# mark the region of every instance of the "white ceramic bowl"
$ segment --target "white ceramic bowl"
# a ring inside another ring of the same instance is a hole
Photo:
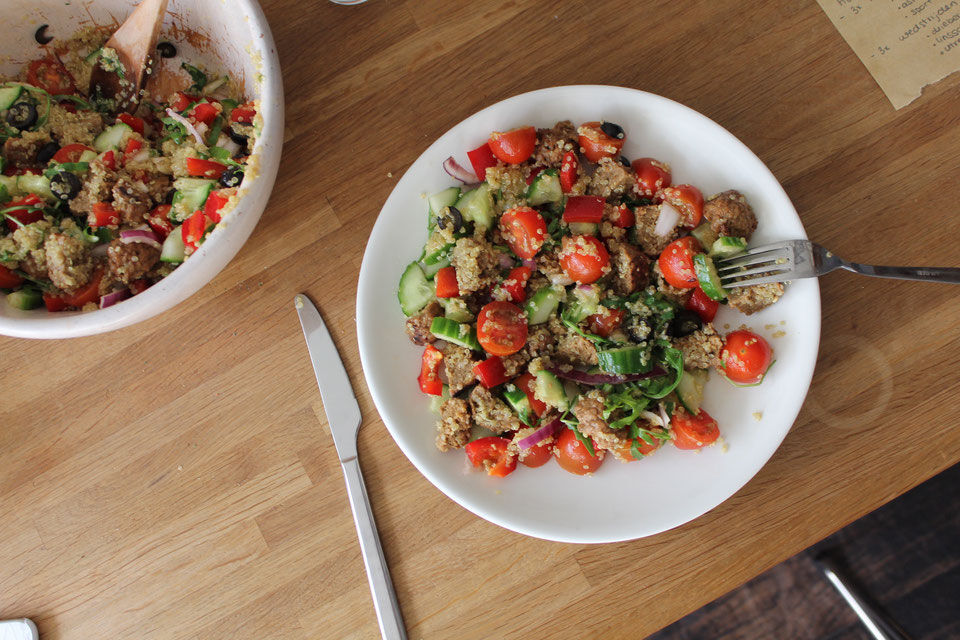
[[[15,309],[0,298],[0,334],[28,338],[66,338],[96,334],[124,327],[161,313],[192,295],[224,268],[247,240],[267,203],[278,169],[283,136],[283,88],[276,48],[266,19],[256,0],[171,0],[160,38],[174,42],[182,59],[203,61],[212,68],[223,69],[242,82],[246,96],[259,100],[264,124],[262,133],[251,153],[251,164],[260,168],[242,183],[240,203],[211,234],[198,251],[169,276],[140,294],[106,309],[89,312],[48,312],[42,309],[26,312]],[[49,24],[48,35],[67,38],[83,26],[114,24],[114,19],[122,21],[137,3],[133,0],[103,0],[67,3],[57,0],[5,0],[5,12],[18,20],[5,22],[3,42],[0,46],[0,74],[13,75],[27,62],[44,54],[34,39],[34,31],[42,24]],[[187,30],[191,35],[187,40],[176,36]]]
[[[680,104],[649,93],[617,87],[573,86],[540,90],[510,98],[467,118],[430,146],[401,178],[382,210],[368,242],[360,273],[357,307],[359,345],[365,376],[375,403],[391,435],[420,472],[449,497],[485,519],[523,534],[557,541],[591,543],[634,539],[678,526],[712,509],[740,489],[772,455],[794,423],[808,388],[816,360],[820,326],[819,288],[815,279],[794,282],[779,303],[749,318],[723,307],[714,323],[724,333],[745,323],[769,339],[775,351],[776,362],[760,387],[736,389],[714,374],[707,385],[704,406],[718,421],[727,447],[714,446],[697,453],[666,446],[644,461],[622,464],[611,458],[592,477],[571,476],[552,462],[536,470],[521,466],[504,480],[469,471],[463,451],[442,453],[434,447],[434,417],[416,383],[422,349],[409,342],[397,298],[397,284],[404,267],[419,255],[426,236],[424,195],[454,184],[441,168],[442,161],[451,154],[467,167],[466,151],[480,145],[491,131],[531,124],[543,127],[564,119],[580,122],[603,119],[621,124],[628,134],[623,153],[630,159],[649,155],[672,164],[674,182],[698,185],[707,195],[731,188],[744,192],[760,219],[752,244],[806,236],[796,211],[773,175],[749,149],[716,123]]]

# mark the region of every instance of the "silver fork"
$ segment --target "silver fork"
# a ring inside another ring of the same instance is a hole
[[[918,280],[960,284],[960,268],[934,267],[873,266],[843,260],[825,248],[807,240],[788,240],[750,249],[744,254],[715,261],[723,288],[731,288],[817,277],[838,269],[842,269],[869,276],[909,280]]]

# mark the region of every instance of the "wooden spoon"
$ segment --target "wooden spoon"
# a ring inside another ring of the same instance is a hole
[[[143,0],[104,45],[104,49],[110,49],[116,52],[120,68],[115,72],[104,69],[100,60],[92,71],[89,88],[89,94],[94,97],[98,93],[105,98],[115,98],[118,110],[132,113],[138,106],[142,90],[148,76],[148,67],[152,66],[159,33],[167,7],[168,0]]]

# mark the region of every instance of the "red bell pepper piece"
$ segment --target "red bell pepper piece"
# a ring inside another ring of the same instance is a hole
[[[473,372],[481,384],[485,387],[489,389],[504,383],[507,379],[504,366],[501,358],[497,356],[490,356],[485,360],[480,362],[473,367]]]
[[[465,445],[465,452],[472,465],[477,468],[484,468],[489,475],[497,477],[504,477],[514,471],[516,467],[516,456],[508,452],[509,439],[496,436],[490,436],[475,440]]]
[[[111,149],[101,154],[98,159],[107,169],[111,170],[115,170],[117,169],[115,152]]]
[[[543,167],[533,167],[530,173],[526,179],[526,184],[530,186],[538,174],[543,171]]]
[[[467,152],[468,157],[479,180],[485,180],[486,169],[497,165],[497,159],[486,142],[478,148]]]
[[[91,227],[115,226],[120,223],[120,216],[111,203],[103,202],[99,202],[92,205],[92,216],[93,220],[89,223]]]
[[[219,105],[217,105],[207,102],[201,102],[194,106],[189,115],[196,121],[210,126],[220,113]]]
[[[124,155],[125,163],[132,156],[143,148],[143,143],[138,139],[134,138],[130,138],[124,150]]]
[[[598,223],[603,219],[604,206],[605,202],[603,198],[598,196],[572,196],[568,198],[566,206],[563,213],[563,220],[568,223]]]
[[[526,296],[525,289],[527,283],[532,274],[532,268],[525,266],[520,266],[512,269],[507,278],[502,284],[503,288],[510,294],[512,303],[519,303],[524,301]]]
[[[42,208],[44,203],[42,199],[34,194],[30,194],[24,197],[14,200],[6,204],[5,209],[10,209],[5,211],[5,215],[16,220],[25,225],[41,220],[43,216]],[[5,222],[11,231],[15,231],[20,225],[8,218]],[[14,208],[23,206],[25,208]]]
[[[145,121],[138,117],[125,113],[121,113],[117,116],[117,120],[131,127],[136,132],[141,135],[144,135],[145,125]]]
[[[18,274],[0,264],[0,288],[12,289],[22,284],[23,280]]]
[[[560,173],[560,180],[561,188],[564,193],[569,193],[577,181],[578,177],[578,167],[579,163],[575,151],[567,151],[562,158]]]
[[[227,202],[232,194],[223,190],[218,190],[210,193],[204,206],[204,214],[215,223],[221,222],[221,216],[220,212]]]
[[[154,208],[147,217],[147,221],[150,227],[164,240],[174,228],[169,219],[169,212],[172,207],[168,204],[163,204]]]
[[[88,303],[96,301],[99,297],[99,288],[104,272],[102,268],[96,271],[90,281],[85,285],[73,293],[56,296],[49,293],[44,293],[43,296],[44,303],[48,311],[61,311],[68,307],[81,308]]]
[[[175,93],[175,98],[171,104],[171,107],[174,111],[181,112],[188,108],[191,103],[195,102],[199,99],[183,92],[179,91]]]
[[[191,215],[183,224],[181,228],[182,239],[189,254],[198,249],[199,245],[207,226],[207,219],[203,212],[198,210]]]
[[[192,176],[206,178],[219,179],[226,170],[227,166],[219,162],[193,157],[189,157],[186,161],[187,172]]]
[[[614,212],[611,218],[611,222],[615,227],[624,228],[629,228],[633,226],[635,222],[635,215],[631,209],[625,205],[621,204]]]
[[[129,288],[132,295],[137,295],[141,293],[147,289],[150,285],[148,280],[144,279],[139,279],[130,283]]]
[[[439,298],[447,298],[459,296],[459,288],[455,269],[452,265],[439,270],[435,276],[436,296]]]
[[[705,294],[698,285],[692,295],[685,304],[685,308],[698,314],[704,322],[712,322],[719,308],[719,302],[715,301]]]
[[[254,107],[252,102],[248,102],[233,109],[230,115],[230,121],[248,124],[251,124],[256,114],[256,110]]]
[[[418,380],[421,391],[426,394],[431,395],[442,395],[442,388],[443,384],[439,377],[439,367],[444,355],[437,348],[432,345],[427,345],[422,356],[421,370]]]
[[[545,403],[535,398],[534,383],[535,377],[528,372],[514,379],[513,384],[525,393],[535,414],[539,417],[546,413],[547,407]]]

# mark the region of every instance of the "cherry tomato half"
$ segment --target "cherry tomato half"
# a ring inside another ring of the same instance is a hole
[[[643,456],[649,455],[660,447],[663,442],[658,438],[654,438],[654,444],[649,444],[643,439],[638,437],[636,440],[638,452]],[[629,441],[617,451],[621,458],[630,461],[638,460],[633,456],[632,447],[633,441]],[[662,428],[657,430],[662,432]]]
[[[493,301],[483,307],[477,317],[477,339],[486,352],[492,355],[507,356],[517,352],[525,345],[528,333],[527,320],[522,310],[514,304],[503,301]]]
[[[34,61],[28,66],[27,79],[29,83],[46,91],[50,94],[75,94],[76,90],[69,73],[55,57],[50,57]]]
[[[547,408],[546,404],[535,397],[535,391],[534,386],[535,382],[535,378],[531,373],[527,372],[511,381],[514,385],[525,393],[532,408],[537,417],[541,417],[546,412]]]
[[[472,441],[465,446],[466,455],[474,467],[485,469],[490,476],[503,477],[514,471],[516,467],[516,456],[508,452],[509,438],[490,436]]]
[[[616,138],[604,133],[601,122],[588,122],[578,127],[578,142],[586,158],[592,162],[598,162],[605,157],[614,157],[619,155],[624,143],[625,137]]]
[[[86,151],[94,152],[94,149],[83,144],[76,143],[63,146],[53,156],[53,161],[60,164],[67,163],[73,163],[78,162],[81,155]]]
[[[570,279],[581,284],[588,284],[597,280],[609,270],[609,254],[603,243],[592,235],[575,235],[562,237],[559,261],[563,270]]]
[[[693,259],[694,255],[699,252],[701,248],[697,240],[692,236],[686,236],[670,243],[661,253],[658,259],[658,266],[664,278],[671,286],[682,289],[693,288],[697,286],[698,280],[694,270]]]
[[[661,190],[660,195],[664,201],[668,202],[678,210],[682,216],[681,223],[685,228],[694,228],[699,224],[702,218],[704,199],[699,189],[690,185],[678,185],[674,187],[669,187]]]
[[[721,352],[721,365],[728,379],[739,384],[754,384],[760,382],[772,362],[772,350],[768,342],[761,336],[747,330],[736,330],[727,335],[725,344]]]
[[[622,309],[610,309],[604,308],[602,312],[590,315],[585,319],[588,321],[591,332],[602,337],[609,337],[612,332],[621,326],[626,312]]]
[[[548,444],[540,443],[528,449],[523,458],[519,461],[524,465],[533,468],[539,467],[547,463],[553,455],[553,442]]]
[[[673,442],[675,447],[686,450],[699,449],[716,441],[720,434],[718,424],[705,410],[701,409],[698,414],[694,416],[685,411],[682,407],[678,407],[671,419],[671,430],[673,434]]]
[[[653,197],[662,189],[670,187],[672,178],[669,166],[653,158],[640,158],[633,161],[631,165],[636,174],[636,184],[638,192],[645,197]]]
[[[545,240],[547,232],[547,225],[540,213],[529,207],[517,207],[506,211],[500,218],[500,229],[505,240],[517,256],[526,259],[532,259],[541,248]]]
[[[591,456],[586,447],[577,438],[572,429],[564,429],[558,438],[555,450],[555,454],[560,465],[564,470],[577,475],[583,475],[594,472],[601,466],[604,456],[604,451],[598,450],[594,444],[595,455]]]
[[[493,132],[490,137],[488,143],[491,150],[496,157],[505,163],[514,164],[519,164],[525,161],[532,155],[536,145],[536,130],[532,125],[511,130],[503,133],[499,132]]]
[[[698,285],[692,295],[686,302],[685,307],[687,310],[694,311],[700,317],[703,322],[712,322],[719,308],[719,303],[706,295]]]

